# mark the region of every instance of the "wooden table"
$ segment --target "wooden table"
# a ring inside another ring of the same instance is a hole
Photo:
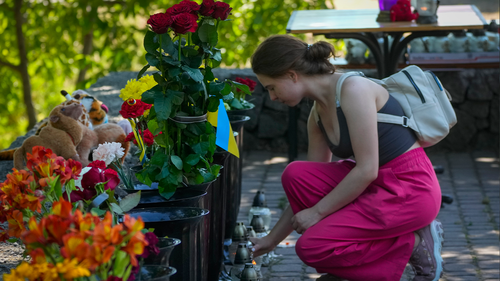
[[[302,33],[312,33],[316,35],[324,35],[328,38],[353,38],[363,41],[368,47],[375,58],[379,77],[385,77],[395,72],[397,68],[397,61],[409,42],[415,38],[427,36],[447,36],[451,31],[464,30],[484,29],[488,24],[475,5],[441,5],[438,9],[438,22],[433,24],[418,24],[414,22],[377,22],[376,19],[379,13],[379,9],[343,10],[315,10],[293,11],[287,25],[287,33],[297,34]],[[382,33],[384,40],[383,49],[379,45],[375,33]],[[388,35],[394,38],[393,43],[389,49]]]
[[[379,13],[379,9],[343,10],[313,10],[293,11],[287,25],[287,33],[297,34],[304,33],[313,33],[313,35],[323,35],[327,38],[334,38],[338,39],[351,38],[360,40],[366,44],[375,58],[379,78],[385,77],[396,72],[398,65],[398,60],[410,41],[416,38],[428,36],[446,36],[452,31],[465,30],[484,29],[488,26],[486,21],[475,5],[440,5],[437,12],[439,22],[432,24],[418,24],[414,22],[377,22],[376,19]],[[297,156],[297,108],[290,108],[289,115],[289,161],[293,161]],[[383,47],[381,48],[375,35],[381,33],[384,40]],[[393,42],[389,48],[389,36],[393,36]]]

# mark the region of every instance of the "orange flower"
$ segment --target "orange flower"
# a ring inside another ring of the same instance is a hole
[[[55,242],[60,245],[64,244],[63,243],[63,236],[66,234],[72,223],[72,221],[58,216],[52,215],[50,215],[45,222],[45,228],[48,234],[48,239]]]
[[[42,248],[37,248],[29,252],[29,254],[31,257],[32,258],[31,263],[34,264],[40,264],[45,263],[47,262],[45,253],[44,252]]]
[[[98,245],[102,247],[105,247],[109,245],[117,245],[121,244],[123,240],[123,236],[121,232],[123,231],[123,225],[121,224],[112,227],[112,216],[110,212],[107,212],[103,220],[95,227],[94,232],[94,244]]]
[[[22,209],[29,209],[33,211],[41,212],[41,201],[38,197],[31,195],[18,193],[15,197],[13,201],[17,203],[17,206],[12,206],[15,207]]]
[[[27,165],[28,169],[33,171],[35,166],[42,162],[46,162],[49,159],[53,159],[57,157],[58,156],[54,154],[51,149],[40,146],[36,146],[32,148],[32,154],[28,153],[26,155],[27,161]]]
[[[52,212],[53,214],[62,218],[72,218],[72,204],[61,197],[59,200],[53,203]]]
[[[140,217],[137,220],[129,215],[125,215],[124,218],[123,224],[125,225],[125,229],[130,233],[138,231],[141,231],[144,227],[144,223]]]
[[[95,267],[100,266],[98,265],[104,264],[110,261],[114,253],[116,248],[113,246],[101,247],[97,245],[92,245],[90,252],[90,255],[88,260],[91,264],[91,269],[95,269]]]
[[[137,256],[142,254],[144,250],[144,248],[148,245],[147,241],[146,241],[143,233],[139,231],[132,237],[125,247],[123,247],[120,249],[126,252],[130,255],[131,264],[134,266],[138,266]]]
[[[86,213],[84,217],[82,213],[79,209],[77,209],[73,217],[76,229],[80,231],[80,233],[85,234],[88,236],[90,231],[95,227],[95,225],[99,224],[101,220],[98,216],[94,216],[90,213]]]
[[[13,172],[9,174],[7,174],[7,180],[12,184],[17,185],[28,186],[29,188],[30,182],[34,181],[33,180],[33,177],[31,173],[25,170],[18,170],[14,168],[13,167]]]
[[[18,210],[14,210],[11,215],[7,215],[8,229],[8,234],[12,237],[20,237],[22,232],[26,230],[23,220],[23,213]]]
[[[28,223],[29,231],[24,232],[21,237],[24,243],[26,244],[37,243],[35,242],[42,243],[42,244],[47,242],[47,240],[44,233],[46,219],[42,218],[38,224],[35,218],[36,217],[32,217]]]
[[[69,259],[76,258],[80,262],[86,259],[90,256],[91,250],[89,244],[85,241],[85,237],[80,234],[73,233],[63,236],[64,245],[61,249],[61,253],[64,258]]]

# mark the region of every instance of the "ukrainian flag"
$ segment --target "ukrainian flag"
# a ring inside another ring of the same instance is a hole
[[[221,98],[217,112],[208,112],[207,119],[212,125],[212,126],[217,127],[216,138],[216,145],[229,152],[239,158],[239,152],[229,120],[224,104]]]

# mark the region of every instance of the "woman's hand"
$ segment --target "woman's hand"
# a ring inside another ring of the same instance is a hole
[[[311,208],[305,209],[297,213],[292,217],[291,222],[293,227],[297,233],[302,234],[303,234],[305,230],[319,222],[323,217],[321,216],[315,207]]]
[[[269,236],[265,236],[261,238],[251,237],[249,238],[250,240],[254,245],[252,249],[254,258],[255,257],[257,257],[267,253],[273,250],[276,246],[276,245]]]

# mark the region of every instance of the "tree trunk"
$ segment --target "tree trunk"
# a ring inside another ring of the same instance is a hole
[[[37,121],[36,114],[31,94],[31,88],[30,77],[28,71],[28,65],[27,52],[26,47],[25,40],[22,28],[23,24],[23,18],[21,10],[22,8],[23,0],[16,0],[14,6],[14,16],[15,20],[17,41],[20,60],[19,69],[21,75],[23,87],[23,97],[29,121],[28,130],[34,127]]]
[[[90,22],[91,26],[89,31],[84,35],[83,40],[84,42],[83,47],[82,54],[86,57],[91,54],[93,47],[93,31],[94,15],[93,10],[96,8],[92,7],[88,15],[90,18]],[[86,73],[88,69],[88,67],[86,64],[83,69],[80,70],[76,83],[77,85],[82,82],[85,81]]]

